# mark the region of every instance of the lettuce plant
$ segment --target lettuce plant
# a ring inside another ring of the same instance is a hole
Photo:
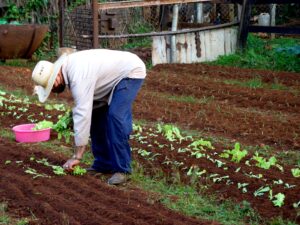
[[[235,142],[234,149],[230,150],[225,150],[221,155],[220,153],[220,157],[227,158],[229,158],[231,155],[231,161],[236,162],[234,163],[239,163],[248,153],[248,151],[244,149],[245,150],[241,150],[240,143],[237,142],[236,144]]]

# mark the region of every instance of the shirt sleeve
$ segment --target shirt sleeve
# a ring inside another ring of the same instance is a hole
[[[80,146],[87,145],[89,140],[90,132],[91,120],[93,104],[93,100],[95,85],[93,81],[89,79],[85,79],[85,80],[73,82],[70,87],[74,100],[75,105],[72,110],[73,114],[74,129],[75,137],[75,145]]]

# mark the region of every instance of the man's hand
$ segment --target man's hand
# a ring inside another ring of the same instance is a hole
[[[80,159],[81,160],[86,149],[86,146],[77,146],[76,148],[75,146],[75,151],[73,156],[71,157],[73,158],[68,159],[66,163],[63,166],[64,169],[68,171],[72,171],[76,165],[78,165],[80,163]]]
[[[67,161],[63,166],[64,169],[68,171],[70,171],[74,170],[74,167],[80,163],[80,160],[78,159],[70,158],[72,159],[68,159]]]

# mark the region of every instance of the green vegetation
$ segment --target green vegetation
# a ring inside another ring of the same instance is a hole
[[[223,224],[277,224],[279,225],[288,224],[292,225],[294,223],[280,219],[268,221],[264,221],[251,207],[250,203],[246,201],[237,204],[229,200],[225,200],[219,201],[216,197],[202,193],[202,189],[209,189],[209,185],[204,185],[198,189],[194,183],[190,185],[185,185],[180,182],[180,178],[172,177],[173,181],[168,180],[162,172],[158,171],[156,173],[152,178],[145,176],[143,167],[136,161],[133,164],[133,173],[131,177],[133,184],[137,185],[146,190],[156,194],[153,195],[149,194],[149,203],[152,204],[156,201],[162,202],[167,207],[190,216],[194,216],[199,218],[218,221]],[[72,148],[62,149],[61,143],[54,139],[47,147],[42,143],[37,145],[48,148],[46,150],[53,150],[66,153],[68,155],[72,152]],[[30,159],[47,166],[51,166],[55,175],[63,175],[63,172],[59,166],[54,167],[45,159],[38,160],[33,157]],[[194,149],[202,149],[202,146],[206,146],[209,150],[213,148],[211,143],[200,139],[192,142],[191,147]],[[169,133],[167,132],[171,129],[162,129],[165,128],[171,128],[172,134],[175,137],[172,139],[181,139],[182,137],[176,127],[165,127],[161,125],[157,127],[158,131]],[[273,201],[279,207],[283,205],[284,196],[280,195],[271,196]],[[30,168],[26,168],[25,172],[31,174],[35,178],[45,176]],[[135,130],[142,132],[143,127],[139,125],[135,125]],[[88,163],[91,163],[92,158],[90,158]],[[237,143],[234,149],[238,149]],[[82,174],[80,169],[78,174]],[[197,168],[193,168],[196,172]],[[7,219],[3,216],[3,220]],[[200,173],[203,171],[197,171]]]
[[[87,173],[87,170],[79,166],[75,166],[73,172],[72,170],[72,174],[77,176],[81,176]]]
[[[47,9],[48,4],[49,0],[30,0],[26,1],[26,4],[24,4],[20,5],[15,3],[15,1],[9,0],[7,1],[8,5],[8,9],[5,14],[3,18],[2,17],[3,23],[6,19],[7,23],[10,23],[16,24],[23,23],[27,23],[33,21],[38,22],[36,23],[41,23],[45,22],[49,20],[47,13],[43,13],[43,10]]]
[[[194,216],[203,219],[214,220],[226,225],[237,224],[235,225],[250,224],[254,225],[259,224],[267,224],[269,225],[274,224],[283,225],[287,224],[292,225],[295,223],[288,221],[280,219],[282,218],[277,218],[267,221],[263,220],[251,207],[250,203],[246,201],[241,202],[239,205],[227,200],[220,202],[214,196],[198,193],[194,187],[181,184],[176,182],[172,184],[166,181],[159,171],[154,178],[150,178],[144,175],[144,168],[136,162],[132,164],[134,173],[131,175],[131,180],[148,191],[156,193],[152,199],[150,196],[149,202],[161,201],[167,207],[190,216]],[[276,203],[281,205],[282,196],[277,195],[276,199]],[[244,221],[246,217],[248,221]],[[157,192],[159,195],[159,200],[158,197]],[[278,199],[281,202],[277,202]]]
[[[138,34],[152,32],[154,29],[151,24],[150,24],[142,19],[141,12],[142,14],[141,8],[134,8],[132,13],[131,11],[130,13],[131,15],[130,22],[127,27],[127,30],[128,34]],[[140,47],[151,47],[152,41],[151,37],[142,37],[138,38],[129,38],[127,42],[120,48],[125,49],[130,49]]]
[[[122,49],[131,49],[139,47],[151,47],[152,39],[149,37],[142,37],[138,38],[130,38],[127,43],[122,46]],[[131,34],[136,34],[147,33],[153,31],[153,29],[150,25],[145,22],[138,21],[136,22],[130,23],[130,25],[128,27],[128,33]]]
[[[203,194],[201,190],[195,188],[195,182],[191,186],[183,185],[177,175],[172,178],[174,182],[170,184],[170,181],[166,182],[166,177],[159,172],[152,178],[146,177],[141,166],[135,163],[133,169],[132,179],[134,183],[147,190],[158,193],[159,197],[158,200],[170,208],[192,216],[214,220],[224,224],[293,224],[292,222],[284,221],[281,219],[275,219],[271,221],[263,221],[254,211],[251,207],[250,203],[246,201],[237,204],[227,200],[221,201],[211,195]],[[180,152],[187,152],[189,147],[191,151],[191,155],[197,158],[204,157],[216,164],[217,167],[226,169],[225,163],[212,157],[213,152],[208,150],[213,149],[212,143],[204,139],[200,139],[192,142],[188,147],[177,150]],[[169,124],[165,125],[157,125],[157,132],[163,134],[167,140],[172,142],[186,140],[188,140],[179,129],[172,125]],[[238,163],[247,155],[247,151],[237,143],[233,147],[223,153],[227,153],[226,158]],[[266,169],[277,165],[275,157],[267,158],[257,154],[252,158],[252,162],[257,161],[256,166]],[[39,144],[49,150],[58,149],[61,151],[67,150],[65,153],[70,154],[71,148],[67,149],[57,140],[46,143]],[[71,122],[70,112],[66,112],[66,114],[59,118],[57,129],[62,132],[66,130]],[[269,197],[276,207],[281,207],[284,203],[285,196],[281,193],[276,193],[276,195]],[[248,87],[255,88],[264,87],[263,82],[258,78],[246,82]],[[193,102],[203,100],[204,104],[214,99],[212,98],[196,99],[191,96],[177,98],[181,101]],[[148,159],[154,160],[155,155],[144,149],[139,149],[138,153]],[[196,174],[195,178],[200,177],[205,171],[193,166],[190,168],[191,176]],[[34,177],[44,175],[39,173],[31,168],[27,168],[26,172],[33,175]],[[57,175],[62,175],[63,171],[60,166],[53,167],[53,173]],[[209,178],[213,178],[213,182],[217,182],[224,178],[228,179],[228,176],[219,177],[213,176],[217,174],[211,174]],[[46,110],[60,109],[60,105],[45,105]],[[162,164],[178,165],[183,162],[176,162],[166,159]],[[268,190],[265,192],[270,192],[271,188],[262,187],[262,189],[258,189],[257,194],[266,193],[261,190]],[[139,136],[140,140],[144,142],[146,146],[150,145],[146,141],[151,138]],[[243,183],[237,184],[243,189],[243,193],[247,191],[246,186],[249,184]],[[67,134],[61,133],[60,139],[63,137],[69,140],[71,134]],[[297,168],[291,171],[295,177],[299,175],[299,169]],[[135,129],[141,133],[143,129],[141,126],[136,125]],[[155,194],[156,198],[149,197],[149,203],[157,200],[157,194]],[[209,184],[199,188],[209,189]],[[299,206],[299,202],[295,202],[294,205]],[[157,133],[151,133],[154,137]],[[87,161],[92,162],[90,157]],[[264,147],[267,153],[267,146]],[[241,169],[237,168],[236,173]],[[78,174],[83,172],[79,170]],[[176,149],[169,148],[173,151]],[[157,141],[158,147],[160,146]]]
[[[0,129],[0,136],[6,138],[10,140],[15,140],[15,136],[14,136],[13,132],[10,131],[12,130],[4,129]]]
[[[35,124],[35,126],[31,129],[34,130],[40,130],[50,128],[54,127],[53,126],[53,122],[51,121],[50,121],[45,120],[41,121]]]
[[[68,143],[70,142],[70,138],[73,136],[73,132],[71,130],[72,125],[73,121],[71,113],[71,111],[66,111],[64,115],[60,115],[58,119],[59,119],[56,124],[54,124],[52,128],[56,131],[58,135],[58,139],[60,140],[63,138],[64,138],[66,143]]]
[[[8,206],[6,202],[1,202],[0,205],[0,224],[3,225],[13,225],[11,224],[18,225],[28,225],[29,223],[29,219],[25,218],[20,219],[16,219],[9,215],[8,212]]]
[[[224,150],[224,153],[221,154],[220,157],[229,158],[230,158],[231,155],[231,161],[238,163],[248,154],[248,151],[244,149],[242,150],[241,151],[240,144],[240,143],[236,142],[238,143],[235,143],[234,149],[230,150]]]
[[[225,56],[221,56],[215,61],[208,64],[219,65],[236,67],[258,69],[265,69],[270,70],[281,71],[300,72],[300,60],[299,56],[300,40],[291,38],[283,38],[283,37],[272,39],[262,39],[251,34],[248,36],[247,49],[243,52],[239,52],[235,54]]]
[[[171,100],[177,102],[189,103],[196,104],[207,104],[213,101],[214,100],[214,96],[204,96],[200,98],[194,97],[195,96],[179,95],[170,94],[155,92],[152,93],[154,97],[156,96]]]
[[[31,61],[22,59],[10,59],[10,60],[0,61],[0,66],[8,66],[21,67],[34,68],[34,67],[36,63],[36,62]]]

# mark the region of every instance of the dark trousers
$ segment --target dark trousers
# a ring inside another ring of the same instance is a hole
[[[93,110],[92,115],[91,131],[92,151],[95,159],[92,168],[100,172],[113,173],[118,172],[127,173],[131,173],[131,150],[128,142],[130,133],[132,132],[132,104],[143,82],[143,79],[130,79],[126,78],[121,80],[115,88],[110,105],[98,108]]]

